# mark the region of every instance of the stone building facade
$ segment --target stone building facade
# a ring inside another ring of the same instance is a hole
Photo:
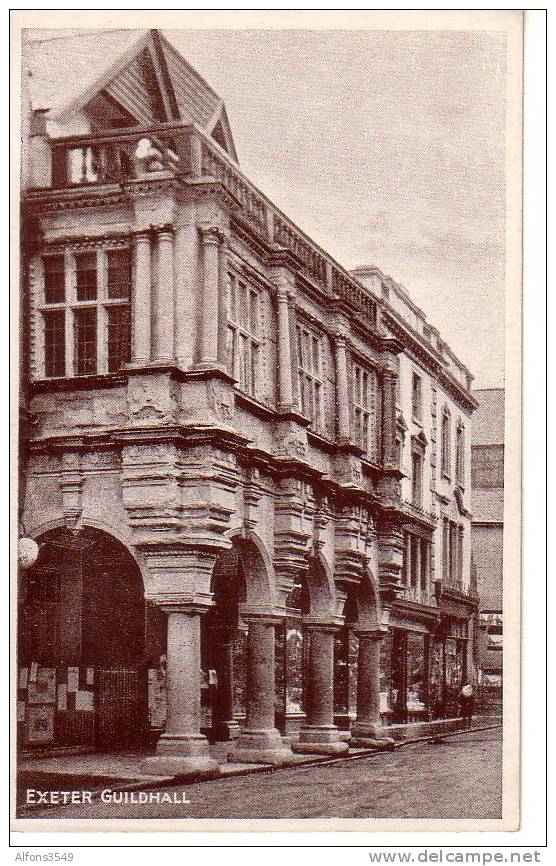
[[[226,740],[237,760],[284,763],[296,752],[342,754],[351,742],[375,742],[410,722],[456,715],[460,684],[474,677],[474,618],[478,602],[470,585],[470,418],[475,405],[469,373],[400,285],[371,266],[348,273],[265,197],[241,172],[223,102],[160,33],[82,35],[63,40],[28,39],[24,102],[22,436],[21,532],[40,543],[39,561],[22,576],[20,599],[20,668],[18,714],[23,747],[72,744],[116,748],[150,740],[157,746],[148,766],[155,772],[215,772],[207,740]],[[72,82],[54,81],[52,51],[76,66]]]
[[[503,662],[503,525],[504,491],[504,388],[474,390],[478,406],[473,419],[472,454],[471,458],[472,476],[472,553],[480,602],[479,607],[480,633],[478,666],[482,703],[485,708],[500,707],[502,698]]]

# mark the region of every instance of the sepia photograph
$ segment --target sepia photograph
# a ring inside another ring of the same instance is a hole
[[[366,13],[311,13],[304,26],[290,13],[238,13],[231,25],[219,24],[219,12],[172,12],[86,13],[22,11],[12,22],[12,66],[17,83],[18,253],[13,303],[18,312],[17,587],[13,595],[13,817],[16,830],[137,829],[340,829],[519,829],[519,365],[521,213],[521,11]]]

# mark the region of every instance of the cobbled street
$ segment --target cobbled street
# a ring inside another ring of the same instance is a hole
[[[94,801],[91,805],[56,807],[34,811],[29,817],[38,818],[245,818],[374,818],[489,819],[502,817],[502,730],[498,728],[451,736],[438,743],[422,742],[362,759],[296,769],[286,768],[272,772],[164,788],[165,793],[186,792],[182,797],[190,800],[190,804],[117,804]]]

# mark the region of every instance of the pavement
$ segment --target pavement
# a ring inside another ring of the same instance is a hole
[[[161,802],[133,802],[132,784],[106,802],[97,797],[90,803],[34,809],[24,817],[37,818],[180,818],[184,819],[251,818],[455,818],[500,818],[502,807],[502,729],[498,727],[468,731],[427,741],[408,743],[391,752],[379,752],[355,755],[332,761],[301,763],[294,767],[271,769],[264,767],[262,771],[185,785],[154,779],[150,784],[151,792],[166,795]]]

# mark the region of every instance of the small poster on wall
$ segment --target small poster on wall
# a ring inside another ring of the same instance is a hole
[[[28,704],[54,704],[56,700],[56,670],[53,668],[40,668],[37,673],[36,680],[28,683]]]
[[[58,685],[57,696],[57,706],[58,710],[63,711],[67,710],[67,684],[62,683]]]
[[[27,713],[27,741],[30,743],[44,743],[51,742],[54,737],[54,706],[48,705],[29,706]]]
[[[79,687],[79,667],[68,667],[68,682],[67,686],[68,692],[77,692]]]
[[[83,711],[94,711],[94,692],[90,691],[83,691],[77,691],[75,695],[75,709]]]

